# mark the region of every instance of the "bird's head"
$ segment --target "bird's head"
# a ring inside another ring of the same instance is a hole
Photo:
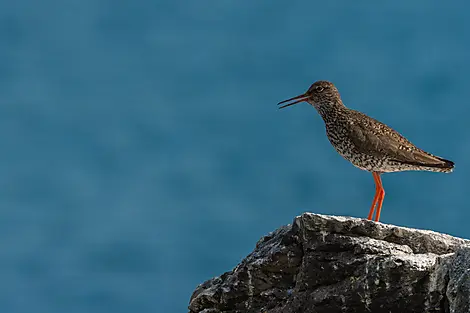
[[[313,106],[318,110],[324,109],[328,109],[327,106],[333,106],[338,104],[342,104],[339,92],[332,82],[325,81],[318,81],[313,84],[310,87],[305,93],[287,100],[282,101],[277,104],[282,104],[290,101],[294,101],[279,107],[280,109],[302,102],[307,102]]]

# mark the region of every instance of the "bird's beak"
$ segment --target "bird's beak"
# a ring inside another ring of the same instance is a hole
[[[303,102],[307,100],[309,96],[305,94],[303,94],[298,96],[279,102],[278,105],[294,100],[298,100],[293,102],[292,102],[288,104],[284,105],[278,108],[281,109],[298,103]]]

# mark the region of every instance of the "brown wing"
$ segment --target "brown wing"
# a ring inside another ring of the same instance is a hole
[[[453,166],[452,162],[435,156],[420,149],[415,146],[404,137],[394,130],[386,125],[357,111],[350,112],[355,117],[350,120],[348,128],[350,132],[350,137],[359,152],[372,155],[379,157],[385,156],[392,160],[407,164],[422,166],[437,167],[446,167]]]

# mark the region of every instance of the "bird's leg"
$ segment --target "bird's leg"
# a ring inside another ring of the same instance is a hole
[[[372,220],[373,214],[377,203],[380,195],[380,183],[377,177],[379,177],[377,173],[376,172],[372,172],[373,178],[374,178],[375,186],[376,186],[375,193],[371,208],[367,218],[368,220]]]
[[[377,174],[377,179],[379,183],[380,189],[380,194],[378,200],[377,209],[376,213],[375,220],[377,223],[379,221],[382,205],[384,199],[385,193],[380,176],[380,174]]]

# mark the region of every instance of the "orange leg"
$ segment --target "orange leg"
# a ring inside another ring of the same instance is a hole
[[[380,188],[381,182],[376,178],[380,175],[374,172],[372,174],[373,176],[376,188],[374,197],[371,208],[368,215],[368,220],[372,220],[373,215],[375,208],[380,196]]]
[[[385,190],[384,190],[380,176],[380,174],[377,174],[377,178],[379,183],[380,189],[380,194],[378,198],[377,210],[376,212],[375,221],[378,222],[380,217],[381,210],[385,194]]]

